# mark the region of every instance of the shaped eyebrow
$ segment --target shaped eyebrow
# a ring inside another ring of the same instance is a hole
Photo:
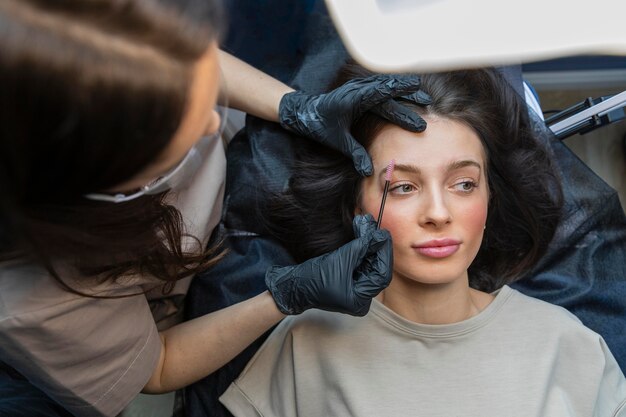
[[[474,166],[480,170],[482,169],[481,165],[477,162],[473,160],[459,160],[461,161],[456,161],[448,165],[447,170],[447,171],[451,171],[463,168],[470,166]]]
[[[400,164],[396,163],[394,167],[394,171],[399,171],[409,173],[417,174],[421,174],[421,170],[415,165],[407,164]],[[383,174],[384,176],[384,171]]]
[[[405,164],[400,164],[396,163],[395,162],[393,172],[399,171],[411,173],[419,175],[421,172],[419,168],[415,165]],[[386,169],[384,169],[378,175],[379,179],[384,179],[386,173]]]
[[[480,171],[483,167],[477,162],[473,160],[459,160],[451,163],[446,167],[446,171],[449,172],[470,166],[477,167]],[[400,164],[396,163],[394,167],[394,172],[397,171],[419,175],[422,172],[418,166],[411,164]],[[386,171],[382,170],[379,175],[379,177],[384,177]]]

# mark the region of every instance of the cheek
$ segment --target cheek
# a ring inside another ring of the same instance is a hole
[[[480,200],[469,202],[465,205],[458,218],[462,224],[466,232],[468,237],[475,237],[474,245],[478,248],[482,240],[484,229],[486,222],[488,210],[487,201],[480,199]]]
[[[389,231],[392,237],[392,240],[394,244],[394,251],[398,250],[395,248],[396,244],[401,245],[404,241],[404,237],[406,233],[409,228],[408,219],[407,215],[403,215],[396,211],[392,210],[388,210],[386,205],[381,225],[381,228]]]
[[[409,207],[392,200],[388,194],[385,205],[381,224],[381,228],[388,230],[391,234],[394,241],[399,241],[402,236],[402,231],[406,230],[411,217],[411,211]],[[381,204],[382,193],[372,192],[370,193],[364,192],[360,207],[364,214],[370,213],[377,221]]]

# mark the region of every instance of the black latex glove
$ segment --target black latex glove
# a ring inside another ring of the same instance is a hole
[[[362,175],[371,175],[373,168],[370,158],[365,149],[350,135],[350,129],[354,121],[364,113],[371,110],[394,123],[410,131],[422,132],[426,127],[426,122],[414,112],[392,99],[396,97],[406,96],[409,101],[430,103],[430,97],[423,93],[415,94],[420,88],[420,77],[416,75],[377,75],[369,77],[352,80],[328,93],[319,95],[310,95],[297,91],[286,94],[282,97],[279,107],[279,120],[282,127],[297,134],[313,139],[324,145],[337,150],[353,160],[355,169]]]
[[[353,223],[356,238],[333,252],[309,260],[299,265],[284,267],[274,266],[268,269],[265,279],[268,288],[281,312],[285,314],[298,314],[310,308],[316,308],[359,316],[363,316],[368,312],[372,298],[389,285],[391,279],[393,262],[391,236],[387,230],[376,230],[376,223],[370,214],[363,216],[356,216]]]
[[[426,93],[420,90],[411,94],[397,97],[391,100],[387,100],[376,106],[370,111],[409,131],[422,132],[426,127],[426,122],[420,117],[421,124],[417,128],[413,121],[413,116],[417,116],[414,111],[401,104],[403,102],[421,106],[432,104],[432,98]]]

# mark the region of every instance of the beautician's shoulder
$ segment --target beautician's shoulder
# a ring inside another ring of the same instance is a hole
[[[44,268],[20,262],[0,265],[0,358],[40,388],[53,399],[76,415],[116,415],[143,388],[150,377],[160,354],[161,344],[150,308],[144,295],[116,298],[100,298],[86,297],[66,291]],[[120,294],[112,285],[108,291],[106,285],[98,288],[99,295]],[[136,291],[141,288],[123,288]]]
[[[48,270],[41,266],[25,261],[0,262],[0,311],[1,317],[34,314],[44,314],[45,310],[57,308],[64,309],[63,305],[78,301],[83,303],[96,302],[104,297],[115,297],[138,293],[142,294],[146,281],[132,278],[125,282],[98,282],[96,278],[87,280],[82,278],[70,269],[59,265],[56,270],[58,276],[70,287],[81,293],[96,296],[92,298],[71,291],[55,279]]]
[[[0,316],[4,321],[11,317],[45,314],[45,310],[64,304],[80,296],[72,293],[62,288],[61,284],[57,282],[45,268],[25,261],[13,261],[0,264]]]

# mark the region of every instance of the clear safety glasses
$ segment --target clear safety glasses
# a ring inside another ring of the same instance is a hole
[[[213,134],[204,136],[198,140],[181,161],[173,168],[163,175],[151,182],[143,186],[136,191],[129,194],[120,193],[112,194],[90,193],[85,195],[85,198],[92,200],[119,203],[130,201],[142,196],[158,194],[168,190],[178,188],[182,186],[194,176],[202,165],[212,147],[211,143],[216,140],[220,140],[225,126],[227,113],[224,108],[220,106],[216,106],[216,111],[220,117],[220,128]]]

